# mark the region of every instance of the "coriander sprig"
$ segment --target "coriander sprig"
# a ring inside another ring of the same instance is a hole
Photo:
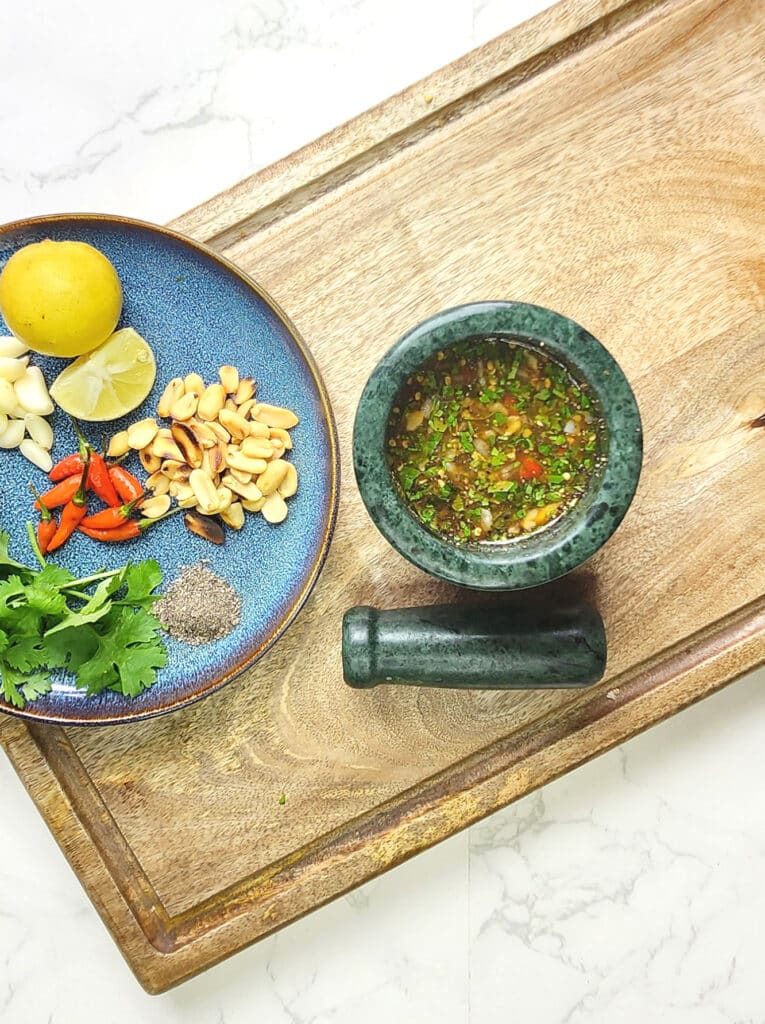
[[[111,689],[127,696],[136,696],[156,682],[158,669],[167,663],[167,655],[159,633],[161,624],[151,611],[162,576],[158,562],[148,560],[78,578],[61,566],[46,562],[40,551],[31,523],[27,530],[40,569],[31,568],[10,557],[8,533],[0,530],[0,695],[18,709],[51,690],[53,669],[69,671],[76,686],[93,695]]]

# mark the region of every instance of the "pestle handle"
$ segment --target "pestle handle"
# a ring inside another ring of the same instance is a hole
[[[550,689],[587,686],[602,678],[606,661],[606,638],[602,618],[595,608],[581,602],[568,607],[543,611],[512,606],[473,606],[447,605],[385,610],[360,605],[345,612],[342,630],[342,655],[345,681],[354,688],[369,688],[385,683],[468,689]]]

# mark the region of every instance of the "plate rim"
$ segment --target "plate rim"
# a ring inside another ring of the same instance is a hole
[[[291,319],[276,300],[253,278],[230,260],[205,244],[179,231],[141,219],[117,214],[76,212],[32,216],[0,224],[0,239],[17,229],[32,228],[53,222],[101,221],[109,224],[135,227],[165,236],[189,246],[218,263],[238,278],[264,302],[283,324],[306,363],[317,389],[325,422],[328,429],[330,482],[328,514],[319,549],[309,573],[296,597],[270,635],[256,649],[248,651],[243,659],[208,683],[200,691],[149,710],[91,719],[83,719],[45,713],[34,713],[34,702],[28,702],[24,709],[13,708],[4,701],[0,702],[0,713],[32,723],[65,726],[100,727],[134,723],[158,717],[192,705],[221,689],[254,664],[279,640],[301,611],[312,591],[326,562],[336,523],[339,500],[341,468],[337,427],[328,392],[315,358]]]

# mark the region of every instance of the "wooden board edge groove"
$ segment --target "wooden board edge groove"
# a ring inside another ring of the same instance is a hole
[[[647,19],[673,9],[677,0],[602,0],[590,17],[581,17],[554,38],[520,49],[516,60],[507,66],[471,69],[475,57],[543,21],[550,12],[545,12],[471,53],[303,148],[172,221],[169,227],[192,236],[221,251],[257,231],[261,231],[304,208],[326,193],[332,192],[440,128],[505,91],[524,85],[570,56],[575,56],[605,38],[612,43],[619,34],[636,30]],[[416,113],[416,106],[427,93],[435,91],[444,73],[458,70],[468,80],[458,94]],[[401,124],[391,123],[391,111],[407,110],[410,114]],[[299,167],[311,172],[302,177],[295,174]]]
[[[765,660],[765,597],[725,620],[716,622],[644,664],[584,693],[563,712],[553,711],[418,786],[278,862],[177,915],[169,915],[80,760],[65,731],[58,727],[27,725],[8,746],[8,755],[18,769],[23,758],[13,748],[23,746],[24,732],[60,786],[73,813],[89,837],[146,940],[161,955],[173,954],[203,936],[260,907],[265,925],[256,937],[262,937],[302,915],[305,910],[286,918],[276,917],[269,924],[268,907],[298,880],[304,883],[324,870],[329,862],[345,861],[434,812],[443,812],[448,803],[504,775],[527,776],[522,765],[537,756],[551,757],[557,745],[581,738],[594,728],[611,736],[615,730],[606,723],[646,697],[655,697],[674,682],[726,655],[754,647],[736,672],[737,677]],[[507,800],[477,807],[459,822],[462,829],[569,769],[565,767],[516,791]],[[617,736],[612,742],[591,747],[583,741],[577,766],[618,743],[624,736]],[[433,843],[418,847],[407,848],[405,855],[381,863],[377,875]],[[706,690],[681,705],[685,706],[731,681],[721,676]],[[676,710],[674,704],[665,715],[645,720],[644,729]],[[458,829],[452,828],[432,841],[439,841]]]

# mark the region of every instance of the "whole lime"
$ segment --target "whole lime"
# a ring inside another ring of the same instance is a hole
[[[115,329],[122,307],[122,289],[116,270],[103,253],[88,244],[77,241],[55,241],[48,239],[22,247],[11,257],[0,275],[0,311],[12,333],[34,351],[60,357],[74,357],[90,351],[102,343]]]

